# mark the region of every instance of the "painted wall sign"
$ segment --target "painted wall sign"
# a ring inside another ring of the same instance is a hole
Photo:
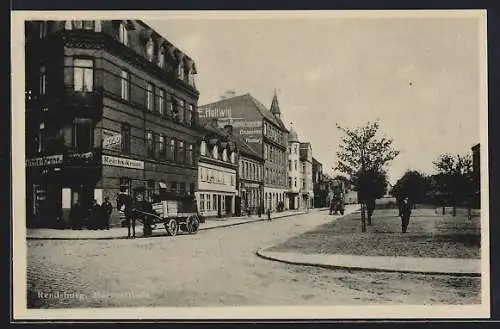
[[[105,165],[121,167],[137,169],[141,169],[142,171],[144,168],[144,163],[145,162],[136,160],[116,157],[104,155],[102,157],[102,164]]]
[[[106,130],[103,130],[103,149],[112,150],[120,150],[121,148],[121,133],[118,133]]]
[[[63,160],[63,155],[51,155],[53,156],[48,156],[29,159],[26,160],[26,166],[29,167],[47,166],[54,165],[58,165],[62,164]]]
[[[227,118],[232,117],[232,111],[231,107],[226,107],[222,108],[218,107],[206,107],[204,108],[198,108],[199,116],[201,118]]]

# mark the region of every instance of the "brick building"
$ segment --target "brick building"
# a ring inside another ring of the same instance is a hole
[[[276,93],[274,96],[269,110],[249,93],[243,95],[226,98],[214,103],[199,106],[199,116],[203,118],[217,118],[220,128],[231,124],[234,133],[240,136],[250,147],[264,158],[264,169],[263,173],[264,183],[264,191],[260,201],[262,209],[275,211],[280,203],[284,204],[288,177],[286,165],[287,160],[288,132],[281,119],[281,114]]]
[[[27,207],[28,225],[49,226],[66,224],[70,208],[79,200],[86,208],[94,198],[100,203],[107,196],[113,204],[120,186],[132,193],[139,187],[144,187],[150,196],[161,184],[178,193],[195,193],[197,178],[197,147],[201,136],[197,127],[197,103],[199,95],[194,82],[196,68],[193,60],[141,21],[119,20],[101,21],[30,21],[25,24],[26,46],[26,141]],[[114,213],[112,223],[119,222]]]

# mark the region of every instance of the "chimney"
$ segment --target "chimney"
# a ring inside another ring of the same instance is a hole
[[[226,132],[227,133],[231,136],[233,135],[233,126],[231,125],[226,125],[225,124],[224,129]]]

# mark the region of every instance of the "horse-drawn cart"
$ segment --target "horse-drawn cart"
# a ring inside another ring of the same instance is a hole
[[[163,193],[156,197],[152,205],[153,213],[144,213],[144,215],[149,216],[152,230],[164,228],[169,236],[175,236],[180,230],[189,234],[197,234],[200,224],[203,220],[199,214],[197,208],[196,199],[192,196],[181,196],[169,193]]]

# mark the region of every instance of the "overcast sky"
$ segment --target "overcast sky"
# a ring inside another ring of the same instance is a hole
[[[264,104],[270,106],[274,88],[278,88],[283,121],[288,125],[291,121],[301,140],[312,142],[313,155],[327,169],[336,165],[336,153],[341,134],[335,129],[335,122],[351,128],[362,125],[369,120],[379,119],[383,132],[394,139],[394,146],[402,152],[390,165],[389,176],[393,184],[408,168],[433,173],[432,161],[442,152],[470,153],[470,147],[479,142],[479,39],[478,18],[458,17],[424,18],[420,17],[390,18],[310,18],[266,19],[181,19],[143,20],[196,61],[198,70],[197,83],[200,94],[199,105],[217,101],[226,89],[234,89],[237,94],[250,93]]]

